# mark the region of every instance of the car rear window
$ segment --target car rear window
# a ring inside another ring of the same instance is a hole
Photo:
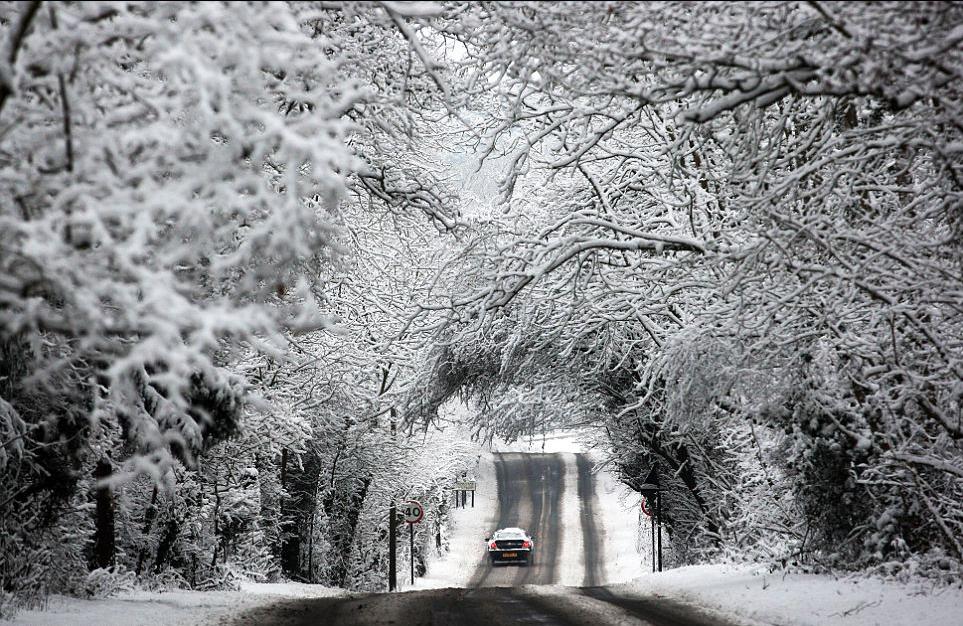
[[[526,537],[523,533],[515,532],[502,532],[497,534],[497,538],[504,539],[522,539]]]

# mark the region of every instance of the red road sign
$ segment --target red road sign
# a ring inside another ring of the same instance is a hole
[[[401,510],[406,523],[412,524],[419,523],[424,518],[424,508],[419,502],[412,500],[408,500],[402,505]]]
[[[642,512],[651,518],[653,514],[651,510],[648,506],[647,499],[643,496],[641,498],[640,505]]]

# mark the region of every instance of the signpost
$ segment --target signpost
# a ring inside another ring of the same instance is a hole
[[[398,521],[397,516],[397,508],[393,499],[389,509],[389,574],[388,579],[389,591],[394,591],[397,585],[396,562],[396,533]]]
[[[653,572],[662,570],[662,548],[661,525],[661,494],[662,490],[659,485],[657,467],[653,466],[642,485],[638,488],[642,496],[641,506],[643,511],[652,518],[652,553],[653,557],[652,564]],[[654,517],[649,507],[654,505]],[[656,532],[659,540],[656,546]]]
[[[476,488],[476,482],[473,480],[467,480],[463,479],[455,482],[454,487],[456,499],[456,508],[460,503],[463,509],[467,498],[465,493],[471,491],[471,506],[474,507],[474,495]]]
[[[642,496],[640,502],[640,507],[642,512],[648,517],[653,518],[653,508],[648,503],[645,496]]]
[[[405,522],[409,525],[410,537],[410,562],[411,582],[412,586],[414,582],[414,551],[413,528],[414,524],[419,523],[424,519],[424,508],[419,502],[412,500],[408,500],[402,505],[401,509]]]

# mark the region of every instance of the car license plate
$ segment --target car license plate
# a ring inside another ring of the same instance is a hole
[[[506,558],[514,558],[518,556],[516,552],[505,552],[501,554],[503,555],[502,556]]]

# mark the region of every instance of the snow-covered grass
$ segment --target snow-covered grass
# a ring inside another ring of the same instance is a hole
[[[103,626],[184,626],[220,622],[255,607],[285,599],[298,598],[331,597],[346,594],[344,590],[298,583],[242,583],[240,591],[176,591],[160,592],[132,591],[111,597],[88,600],[63,596],[51,596],[46,609],[21,612],[9,623],[26,626],[74,626],[80,624]]]

